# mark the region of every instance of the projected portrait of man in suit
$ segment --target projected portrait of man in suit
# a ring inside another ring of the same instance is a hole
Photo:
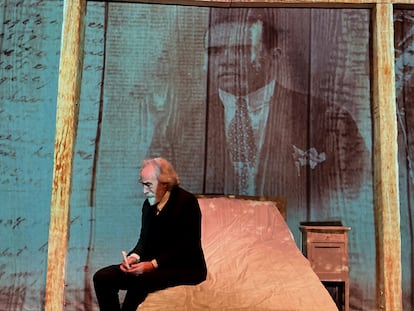
[[[252,9],[236,10],[237,14],[227,9],[214,9],[211,14],[208,37],[206,41],[208,50],[209,64],[206,176],[206,193],[214,193],[268,195],[281,194],[291,197],[305,197],[310,185],[315,185],[314,193],[319,196],[327,195],[330,191],[347,189],[351,194],[361,179],[360,170],[366,157],[364,144],[354,120],[349,113],[335,104],[313,98],[307,92],[300,92],[289,87],[289,82],[292,78],[291,67],[282,62],[285,51],[279,47],[278,30],[274,25],[275,19],[269,9]]]

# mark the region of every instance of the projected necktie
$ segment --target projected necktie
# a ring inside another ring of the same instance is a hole
[[[236,103],[236,109],[234,118],[230,123],[228,135],[231,157],[233,162],[238,164],[237,176],[239,180],[240,192],[246,192],[248,181],[248,167],[252,165],[256,158],[257,149],[250,117],[248,113],[248,109],[246,100],[242,98],[239,98]]]

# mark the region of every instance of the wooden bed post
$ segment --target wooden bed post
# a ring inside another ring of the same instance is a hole
[[[374,199],[376,230],[377,278],[377,310],[386,310],[393,311],[402,310],[401,267],[401,247],[398,178],[398,157],[396,109],[394,61],[393,5],[377,3],[373,12],[373,100],[374,148],[373,152],[374,158]]]
[[[64,309],[66,256],[69,237],[70,198],[71,188],[73,159],[77,130],[81,81],[83,61],[84,19],[86,8],[86,0],[65,0],[62,30],[62,35],[57,103],[54,163],[49,232],[47,273],[46,278],[45,311],[58,311]]]

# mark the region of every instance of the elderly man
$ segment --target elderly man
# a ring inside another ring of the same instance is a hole
[[[106,267],[95,273],[94,278],[95,291],[101,311],[107,310],[112,311],[120,310],[125,311],[135,311],[139,304],[143,302],[149,293],[169,287],[180,285],[194,285],[206,280],[207,269],[201,244],[201,212],[196,197],[190,193],[179,187],[179,180],[174,168],[168,161],[162,158],[153,158],[155,159],[144,160],[140,175],[144,193],[147,198],[143,204],[141,230],[139,239],[135,247],[121,264]],[[121,308],[118,296],[119,290],[127,290],[126,295]]]

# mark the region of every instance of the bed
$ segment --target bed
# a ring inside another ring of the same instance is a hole
[[[162,310],[300,310],[316,310],[321,311],[338,310],[330,295],[311,268],[308,261],[297,247],[283,216],[285,213],[283,200],[279,198],[228,197],[198,196],[202,215],[202,242],[208,268],[207,280],[196,286],[179,286],[151,293],[137,311]]]

